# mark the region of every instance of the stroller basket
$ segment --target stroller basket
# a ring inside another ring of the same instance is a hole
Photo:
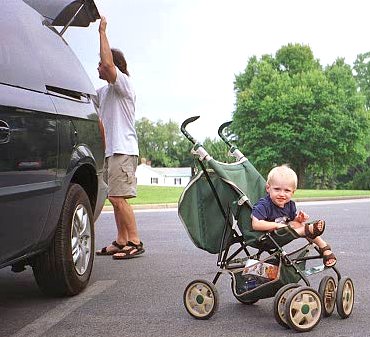
[[[306,261],[303,259],[309,251],[305,246],[303,248],[289,255],[291,259],[301,260],[294,267],[286,262],[280,255],[270,256],[268,260],[262,261],[258,261],[257,265],[261,264],[262,265],[266,262],[276,266],[277,270],[276,275],[271,279],[266,278],[266,277],[254,274],[251,275],[245,272],[246,268],[241,268],[232,272],[231,275],[233,279],[234,293],[244,301],[250,301],[273,297],[279,289],[285,285],[292,283],[297,283],[301,280],[302,276],[297,272],[297,268],[302,271],[306,268]],[[253,289],[248,288],[248,281],[253,280]]]

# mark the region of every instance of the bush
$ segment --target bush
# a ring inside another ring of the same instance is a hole
[[[364,190],[370,190],[370,166],[368,169],[362,172],[356,173],[353,179],[352,184],[353,189]]]

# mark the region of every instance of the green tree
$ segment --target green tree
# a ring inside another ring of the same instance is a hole
[[[364,98],[357,90],[357,85],[350,66],[344,63],[343,59],[338,59],[331,65],[324,69],[314,57],[309,46],[290,44],[281,48],[274,57],[266,55],[259,60],[254,56],[249,60],[245,72],[236,76],[235,85],[237,100],[231,128],[238,137],[238,146],[264,175],[273,165],[287,163],[298,173],[299,187],[305,187],[306,178],[314,173],[323,181],[345,171],[351,164],[363,162],[366,157],[365,141],[368,119],[364,111]]]
[[[186,157],[190,157],[190,151],[191,145],[181,133],[178,124],[170,120],[169,122],[165,123],[163,121],[153,122],[146,118],[136,121],[136,128],[138,137],[140,158],[144,158],[151,161],[153,167],[172,167],[187,166],[185,164],[189,162]]]
[[[366,102],[366,110],[368,111],[370,108],[370,52],[366,52],[368,53],[359,54],[357,57],[353,68],[354,72],[354,76],[357,82],[358,87],[361,93],[365,96]]]
[[[235,161],[236,160],[232,157],[228,155],[229,149],[229,148],[222,140],[214,139],[208,137],[204,140],[203,145],[204,147],[211,156],[216,160],[221,162],[230,163]]]
[[[366,103],[366,107],[367,119],[370,119],[370,51],[359,55],[354,63],[354,71],[356,82],[357,80],[358,89],[365,97]],[[353,172],[353,179],[352,184],[349,188],[362,189],[369,189],[370,183],[370,127],[367,132],[367,139],[366,143],[367,155],[367,159],[365,163],[353,167],[351,171]]]

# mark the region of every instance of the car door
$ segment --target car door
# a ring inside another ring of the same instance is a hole
[[[58,155],[57,120],[54,106],[46,91],[42,76],[42,70],[28,37],[32,26],[41,22],[40,18],[34,21],[33,10],[21,1],[17,7],[13,2],[1,1],[2,15],[0,19],[0,29],[2,36],[0,43],[0,266],[29,252],[39,239],[50,210],[50,206],[54,191],[59,188],[56,179],[57,161]]]
[[[55,179],[57,160],[57,139],[56,120],[53,106],[47,96],[15,88],[8,88],[0,87],[0,102],[7,95],[7,105],[0,105],[0,124],[4,125],[8,132],[4,132],[0,140],[0,261],[4,261],[17,255],[25,253],[37,242],[49,211],[49,207],[53,193],[57,187]],[[20,102],[29,102],[31,99],[36,106],[31,109]]]

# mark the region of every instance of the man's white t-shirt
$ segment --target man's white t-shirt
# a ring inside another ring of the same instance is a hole
[[[135,106],[136,96],[129,77],[116,68],[117,75],[115,83],[111,83],[97,90],[97,100],[99,110],[98,114],[103,124],[105,131],[105,142],[106,146],[105,153],[106,158],[115,154],[139,155],[138,142],[135,126]]]

